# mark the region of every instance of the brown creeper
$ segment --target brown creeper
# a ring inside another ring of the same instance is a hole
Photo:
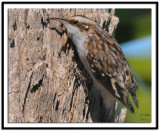
[[[120,47],[120,46],[115,39],[93,21],[85,17],[80,16],[76,16],[69,19],[54,18],[50,18],[50,20],[55,20],[63,23],[67,31],[68,35],[72,40],[75,45],[78,52],[80,58],[84,66],[92,78],[93,81],[95,86],[101,90],[102,95],[106,100],[107,98],[106,106],[110,106],[113,105],[114,100],[112,101],[111,99],[115,98],[122,102],[132,113],[134,113],[134,109],[129,99],[129,93],[130,93],[132,97],[137,108],[138,108],[138,103],[135,92],[138,87],[136,82],[132,75],[129,65]]]

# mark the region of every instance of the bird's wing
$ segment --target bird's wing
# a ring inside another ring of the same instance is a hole
[[[128,96],[130,92],[136,106],[138,107],[138,101],[137,101],[135,92],[137,88],[137,86],[136,82],[131,73],[131,71],[128,63],[121,49],[119,44],[117,43],[115,39],[106,33],[105,33],[100,34],[96,33],[89,37],[90,41],[85,44],[85,46],[88,50],[87,58],[91,69],[96,79],[98,79],[104,86],[106,88],[110,91],[112,95],[122,102],[125,106],[127,106],[129,110],[133,113],[134,111],[133,107],[130,102]]]

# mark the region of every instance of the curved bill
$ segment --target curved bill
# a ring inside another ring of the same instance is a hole
[[[68,23],[66,19],[58,18],[49,18],[49,20],[52,20],[61,22],[65,24],[69,24]]]

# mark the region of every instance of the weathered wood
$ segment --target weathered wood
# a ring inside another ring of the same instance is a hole
[[[9,51],[9,122],[108,122],[105,110],[100,93],[95,88],[90,77],[86,72],[81,62],[78,57],[76,50],[73,44],[64,32],[64,28],[60,26],[60,23],[52,22],[48,24],[47,17],[63,17],[67,18],[74,15],[85,15],[100,24],[100,26],[106,27],[110,34],[113,34],[118,23],[119,19],[115,16],[113,10],[111,14],[110,14],[107,9],[9,9],[9,44],[8,42]],[[82,72],[83,77],[87,77],[87,81],[82,81],[78,72]],[[86,84],[88,89],[84,88]]]

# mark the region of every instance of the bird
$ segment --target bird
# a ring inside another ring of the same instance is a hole
[[[74,44],[78,53],[79,57],[87,71],[91,77],[96,88],[100,90],[102,95],[105,100],[106,107],[111,108],[109,109],[113,110],[113,106],[115,101],[116,100],[120,101],[124,106],[126,106],[129,111],[134,114],[135,112],[129,98],[129,94],[131,95],[133,100],[136,107],[139,108],[138,101],[136,95],[136,90],[138,89],[138,85],[134,77],[133,77],[131,69],[127,60],[119,44],[116,39],[105,30],[100,27],[97,23],[88,18],[84,16],[73,16],[67,19],[63,18],[49,18],[49,20],[57,21],[62,23],[67,31],[67,34]]]

